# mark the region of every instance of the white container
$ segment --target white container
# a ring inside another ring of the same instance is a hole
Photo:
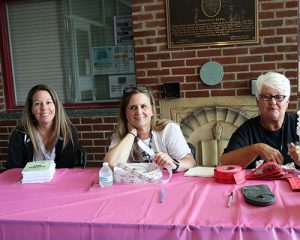
[[[110,167],[109,167],[107,162],[104,162],[102,167],[99,172],[99,185],[104,188],[105,187],[111,187],[113,184],[113,173]]]

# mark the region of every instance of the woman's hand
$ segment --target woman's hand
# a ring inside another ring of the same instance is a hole
[[[300,146],[298,145],[293,144],[295,143],[291,143],[289,149],[288,153],[293,159],[298,166],[300,166]]]
[[[166,167],[164,166],[170,165],[172,169],[175,169],[176,167],[175,163],[174,163],[172,158],[166,153],[159,152],[157,153],[156,154],[154,158],[154,162],[161,167]]]
[[[267,162],[274,162],[278,164],[282,164],[284,159],[282,154],[276,149],[266,144],[262,143],[257,143],[259,144],[254,144],[258,154],[261,158]]]
[[[132,125],[128,123],[127,125],[128,131],[129,132],[130,132],[136,136],[137,136],[137,129],[132,126]]]

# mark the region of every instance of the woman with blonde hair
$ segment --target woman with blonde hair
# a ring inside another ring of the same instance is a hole
[[[50,86],[44,85],[35,85],[29,92],[26,100],[22,117],[20,124],[12,131],[9,142],[7,168],[23,168],[27,162],[45,160],[54,160],[57,168],[69,168],[73,167],[73,162],[77,148],[77,130],[71,123],[55,91]]]
[[[190,149],[182,133],[179,125],[169,120],[158,120],[156,114],[155,100],[152,93],[150,91],[147,86],[138,86],[140,87],[126,88],[123,95],[120,106],[120,115],[118,121],[118,125],[116,130],[112,137],[111,143],[108,151],[103,161],[109,162],[109,165],[113,167],[119,163],[130,162],[154,162],[160,166],[170,165],[174,171],[183,171],[195,166],[195,162]],[[151,156],[138,145],[139,140],[143,142],[143,144],[154,151],[155,155]]]

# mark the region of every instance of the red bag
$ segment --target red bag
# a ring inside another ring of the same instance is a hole
[[[268,179],[272,180],[277,179],[284,179],[292,176],[284,169],[277,164],[273,162],[266,162],[257,168],[252,171],[251,173],[246,176],[246,179]]]

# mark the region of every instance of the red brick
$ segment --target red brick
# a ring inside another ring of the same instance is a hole
[[[155,54],[148,54],[147,57],[148,60],[163,60],[170,59],[170,53],[157,53]]]
[[[195,51],[188,51],[184,52],[180,51],[181,52],[174,52],[171,54],[173,59],[188,58],[194,58],[195,56]]]
[[[195,74],[195,70],[194,68],[190,68],[184,67],[186,68],[175,68],[171,70],[171,74],[174,75],[186,75]]]
[[[132,18],[134,22],[144,21],[146,20],[150,20],[154,19],[153,14],[135,14],[137,15],[133,15]]]
[[[206,57],[210,57],[215,56],[213,57],[220,56],[222,55],[222,50],[220,49],[212,49],[208,50],[205,49],[197,51],[197,57],[203,58]]]
[[[227,56],[229,57],[214,58],[214,62],[215,61],[223,65],[224,64],[232,64],[237,63],[237,56]]]
[[[273,71],[277,68],[276,67],[274,63],[263,63],[259,64],[252,64],[250,67],[250,71],[254,70],[256,71],[260,70],[263,71],[270,70],[268,71]]]
[[[297,52],[297,45],[287,45],[285,46],[279,46],[275,47],[277,48],[277,52]]]
[[[276,27],[283,26],[283,20],[265,20],[261,22],[261,24],[263,28],[268,27],[272,27],[272,28]]]
[[[224,80],[223,82],[223,87],[226,88],[237,88],[235,89],[243,88],[247,88],[248,86],[248,81],[229,81],[231,82],[227,81],[225,82]]]
[[[92,129],[92,125],[76,125],[77,130],[80,132],[87,131],[91,131]]]
[[[280,11],[276,11],[276,18],[283,18],[297,15],[298,13],[297,9],[293,10],[288,10]]]
[[[102,122],[107,123],[116,123],[118,119],[118,117],[104,117],[103,119],[104,121]]]
[[[250,49],[250,54],[259,54],[270,53],[274,53],[275,51],[275,46],[265,46],[267,47],[261,46],[263,47],[255,47]]]
[[[168,61],[163,61],[162,63],[162,67],[173,67],[184,66],[184,61],[182,60],[172,60]]]
[[[245,71],[249,71],[249,69],[248,65],[231,65],[229,66],[230,65],[226,66],[223,67],[225,72],[238,72]]]
[[[250,56],[240,57],[238,59],[238,63],[245,63],[258,62],[262,62],[262,56],[258,56],[252,55],[254,56]]]
[[[145,12],[158,11],[163,11],[165,10],[164,5],[160,4],[159,5],[157,4],[155,5],[144,6],[146,7],[144,8]]]
[[[103,122],[103,121],[102,117],[94,117],[90,118],[82,118],[81,121],[82,124],[98,124]]]
[[[184,78],[185,77],[175,76],[171,76],[169,77],[162,77],[161,80],[162,83],[179,82],[183,82]]]
[[[284,28],[276,29],[276,35],[286,35],[297,34],[297,29],[293,27],[292,28],[288,28],[286,27]]]
[[[281,54],[272,54],[268,55],[264,55],[263,57],[263,61],[265,62],[274,61],[272,62],[277,61],[282,61],[283,59],[283,55]]]
[[[202,59],[198,58],[200,59],[190,59],[186,60],[186,66],[198,66],[202,65],[208,61],[210,60],[208,59]]]
[[[265,19],[273,19],[274,17],[274,12],[260,12],[259,14],[259,18],[260,20]]]
[[[269,10],[282,9],[284,7],[283,2],[276,2],[276,3],[269,1],[271,2],[262,2],[261,5],[261,9],[264,10]]]
[[[272,37],[270,38],[264,38],[264,44],[279,44],[284,42],[283,39],[283,37]]]
[[[170,74],[170,70],[169,69],[165,69],[151,70],[152,69],[148,70],[147,75],[148,76],[159,76],[168,75]]]
[[[230,49],[226,49],[222,50],[223,55],[226,56],[239,55],[243,55],[248,54],[248,48],[244,48],[246,47],[242,48],[238,48]]]
[[[160,43],[164,44],[165,42],[165,37],[157,37],[153,38],[149,38],[145,39],[146,43],[147,44],[151,44],[149,45],[153,44]]]
[[[298,64],[296,60],[292,62],[287,62],[279,63],[277,64],[277,68],[282,69],[293,69],[297,68]]]
[[[142,53],[150,53],[155,52],[157,51],[157,47],[155,46],[151,46],[145,47],[147,46],[143,46],[141,47],[137,47],[136,46],[135,51],[137,54]]]
[[[163,21],[150,21],[152,22],[147,22],[146,25],[146,27],[153,28],[160,27],[164,27],[165,26],[165,22]]]

